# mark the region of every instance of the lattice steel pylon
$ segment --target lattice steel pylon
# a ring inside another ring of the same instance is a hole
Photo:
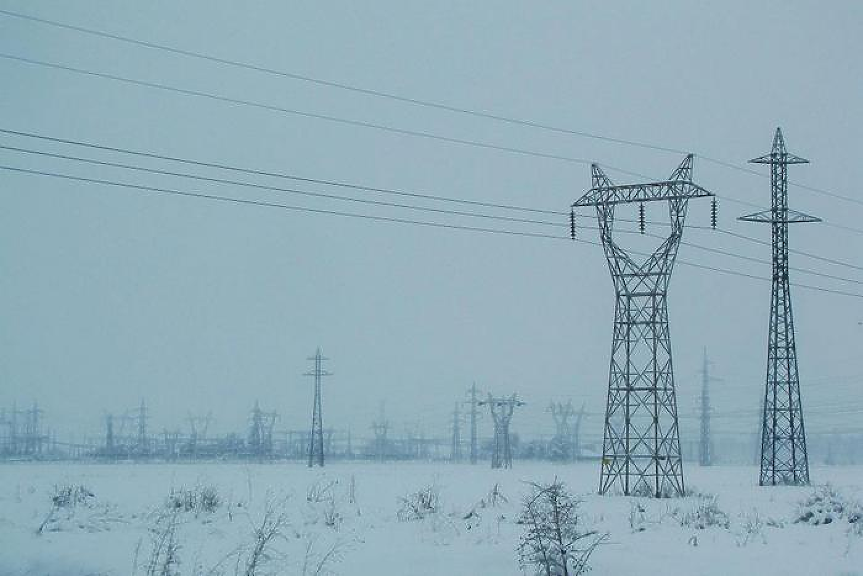
[[[688,155],[667,180],[650,183],[618,186],[613,184],[597,164],[592,164],[592,188],[573,204],[573,209],[580,207],[596,207],[601,239],[615,287],[616,302],[599,492],[605,494],[616,485],[625,494],[640,494],[660,497],[685,492],[674,381],[667,306],[667,291],[675,259],[681,241],[689,199],[714,195],[692,182],[692,155]],[[671,225],[670,234],[644,263],[636,263],[613,239],[614,210],[618,204],[663,201],[668,203]]]
[[[323,369],[323,361],[328,360],[328,358],[323,357],[319,346],[314,357],[309,357],[308,360],[314,360],[315,364],[314,370],[304,375],[314,377],[314,390],[313,411],[309,450],[308,455],[308,467],[312,467],[315,465],[324,466],[324,447],[322,417],[322,408],[321,387],[322,377],[332,375]]]
[[[525,402],[519,401],[516,394],[509,397],[494,397],[489,393],[487,400],[478,402],[478,406],[488,405],[494,422],[494,441],[491,468],[512,468],[512,455],[509,428],[515,407],[525,406]]]
[[[788,208],[787,165],[809,163],[806,159],[787,153],[781,129],[776,128],[771,153],[751,160],[750,163],[769,164],[771,171],[771,209],[740,217],[744,221],[772,224],[772,290],[768,345],[768,362],[763,411],[759,485],[809,484],[809,470],[798,371],[789,279],[788,254],[788,223],[820,222],[820,219]]]

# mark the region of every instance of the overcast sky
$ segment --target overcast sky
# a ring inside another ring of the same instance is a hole
[[[40,403],[53,426],[80,434],[99,430],[104,412],[120,413],[147,397],[155,429],[180,427],[185,414],[213,412],[219,431],[241,430],[254,400],[282,415],[281,429],[305,429],[310,421],[311,381],[302,376],[317,345],[331,358],[324,393],[325,426],[348,426],[363,436],[383,399],[396,429],[420,421],[430,434],[445,434],[449,412],[472,382],[497,395],[517,391],[528,403],[512,424],[521,432],[549,430],[548,400],[571,398],[596,413],[604,411],[614,299],[602,249],[591,244],[378,222],[162,195],[0,171],[0,405]],[[791,247],[863,266],[861,189],[863,6],[860,2],[359,2],[229,2],[0,2],[1,8],[326,80],[613,137],[685,150],[744,166],[747,159],[769,152],[774,127],[782,125],[789,150],[813,162],[791,168],[791,180],[857,199],[855,204],[792,186],[789,204],[828,222],[792,227]],[[251,168],[563,212],[591,185],[587,164],[485,149],[231,104],[1,59],[0,127]],[[669,175],[683,155],[510,125],[197,60],[0,15],[0,52],[303,111],[604,163],[657,178]],[[681,413],[694,413],[703,346],[715,363],[717,413],[755,410],[763,390],[770,284],[680,265],[670,285],[671,330]],[[863,299],[794,288],[793,298],[808,431],[859,428],[863,412],[861,354]],[[567,229],[382,208],[141,174],[0,150],[0,164],[349,212],[564,235]],[[726,198],[769,207],[769,181],[696,158],[694,180],[720,195],[720,226],[767,242],[769,227],[734,221],[754,209]],[[862,271],[792,255],[792,266],[853,279],[852,283],[792,272],[792,281],[863,294]],[[690,227],[684,240],[764,260],[770,258],[769,247]],[[770,266],[684,247],[680,259],[768,278]],[[141,160],[0,134],[0,144],[142,164]],[[458,206],[296,183],[302,189],[454,209]],[[688,223],[703,227],[709,222],[709,201],[692,202]],[[755,417],[718,419],[718,430],[751,431]],[[291,183],[206,170],[209,175],[283,186]],[[593,417],[586,432],[601,435],[601,420]],[[152,161],[147,166],[187,171],[187,167]],[[472,208],[487,213],[526,217],[531,215]],[[637,178],[608,171],[621,184]],[[596,241],[596,230],[584,229],[580,237]],[[532,215],[536,218],[566,223],[566,217]]]

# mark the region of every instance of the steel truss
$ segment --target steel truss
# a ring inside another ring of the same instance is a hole
[[[809,163],[806,159],[787,153],[781,130],[776,128],[771,153],[754,159],[749,162],[771,165],[771,209],[738,218],[744,221],[772,224],[772,289],[768,344],[768,366],[763,407],[761,452],[759,485],[809,485],[809,469],[799,381],[789,278],[788,255],[788,223],[819,222],[820,219],[788,208],[787,165]]]
[[[625,494],[651,495],[657,497],[683,494],[684,484],[667,306],[667,292],[673,266],[682,236],[689,199],[714,195],[692,182],[692,155],[688,155],[668,180],[644,184],[615,186],[597,164],[592,165],[592,188],[573,207],[596,207],[601,240],[615,287],[616,302],[599,492],[604,495],[615,486]],[[636,263],[612,238],[616,204],[665,200],[668,204],[671,226],[670,234],[644,263]]]

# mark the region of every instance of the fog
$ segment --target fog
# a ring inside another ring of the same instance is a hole
[[[213,413],[212,433],[245,433],[253,404],[279,412],[278,430],[307,429],[312,405],[311,357],[319,345],[327,357],[323,396],[324,424],[368,438],[383,401],[394,433],[417,426],[429,437],[449,438],[450,412],[474,381],[483,393],[518,394],[527,404],[514,415],[512,429],[525,439],[554,433],[548,402],[568,399],[588,412],[582,434],[601,439],[615,298],[601,247],[587,243],[370,220],[180,197],[2,170],[0,182],[0,407],[40,405],[47,426],[66,442],[101,437],[106,413],[119,415],[147,399],[153,432],[186,427],[187,415]],[[0,8],[352,86],[696,154],[694,180],[720,197],[720,228],[769,242],[769,227],[735,221],[756,209],[728,199],[769,207],[769,184],[764,166],[751,166],[761,177],[708,162],[700,155],[739,165],[769,151],[774,129],[782,126],[789,150],[812,161],[790,169],[791,180],[850,200],[792,185],[789,205],[826,221],[791,227],[791,248],[859,266],[838,266],[792,253],[792,281],[853,295],[792,287],[803,402],[815,460],[827,458],[819,434],[863,432],[861,272],[861,68],[863,5],[855,2],[587,3],[255,2],[196,2],[1,2]],[[191,96],[1,58],[0,128],[300,176],[565,213],[591,185],[588,164],[461,144]],[[600,163],[656,178],[667,177],[684,154],[516,125],[189,58],[0,14],[0,53],[303,111]],[[682,443],[695,442],[702,353],[707,348],[717,380],[712,386],[715,434],[731,438],[754,433],[765,376],[770,266],[682,245],[679,260],[761,277],[756,279],[678,264],[669,300]],[[365,205],[146,174],[0,150],[1,165],[370,215],[568,236],[568,216],[535,215],[563,226],[528,225]],[[718,232],[689,227],[683,240],[768,262],[771,249]],[[130,158],[3,134],[0,144],[121,162]],[[305,183],[303,189],[454,210],[461,206]],[[688,224],[708,226],[709,201],[692,201]],[[608,170],[615,183],[638,181],[636,176]],[[599,233],[585,226],[578,238],[597,242]],[[479,208],[471,211],[526,217],[512,212]],[[200,170],[202,174],[238,179],[237,174]],[[487,415],[480,435],[492,434]]]

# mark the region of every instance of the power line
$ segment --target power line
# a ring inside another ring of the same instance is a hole
[[[557,126],[532,120],[522,119],[486,111],[456,106],[430,100],[404,96],[381,90],[366,88],[342,82],[332,81],[297,73],[208,54],[94,29],[7,10],[0,10],[0,14],[90,35],[215,63],[291,79],[428,108],[436,109],[517,125],[617,144],[677,154],[685,154],[689,152],[680,149]],[[761,177],[768,176],[755,170],[703,154],[695,154],[700,158],[713,164],[744,173]],[[863,206],[863,200],[835,193],[828,190],[789,181],[790,184],[812,192]]]
[[[370,128],[397,134],[423,138],[491,150],[587,165],[595,163],[586,159],[542,152],[528,149],[499,145],[481,141],[457,138],[423,131],[399,128],[392,126],[299,110],[242,99],[229,97],[207,92],[182,88],[162,83],[151,82],[44,61],[4,53],[0,53],[0,58],[99,78],[191,96],[195,96],[231,104],[244,106],[359,127]],[[604,168],[632,176],[650,178],[641,174],[600,162]],[[824,221],[824,225],[863,235],[863,229],[834,224]],[[746,201],[717,195],[727,201],[756,208],[761,206]]]
[[[62,179],[144,191],[244,205],[277,208],[310,213],[325,214],[387,222],[407,224],[447,229],[457,229],[476,232],[571,241],[568,237],[532,232],[477,227],[393,217],[381,216],[315,208],[210,194],[120,182],[109,180],[77,176],[47,171],[27,169],[0,164],[0,170],[58,178]],[[755,275],[678,259],[679,264],[701,269],[768,282],[770,279]],[[800,283],[795,283],[799,288],[857,298],[863,298],[863,294],[838,290]],[[598,242],[577,238],[576,242],[599,246]],[[647,253],[631,251],[635,254],[649,256]]]
[[[424,107],[459,113],[492,120],[609,142],[668,152],[685,154],[685,151],[582,131],[558,127],[533,121],[513,118],[488,112],[459,107],[431,101],[403,96],[379,90],[364,88],[341,82],[331,81],[287,71],[211,55],[120,35],[5,10],[0,10],[0,14],[23,19],[148,48],[164,51],[188,57],[311,83]]]
[[[222,163],[209,162],[82,141],[62,138],[29,132],[0,128],[1,133],[82,147],[180,163],[201,167],[213,168],[254,175],[258,175],[388,194],[416,198],[494,208],[566,216],[565,212],[470,200],[355,184],[343,181],[304,177],[292,174],[239,167]],[[566,223],[559,223],[422,207],[282,188],[147,168],[125,164],[102,161],[7,146],[0,146],[4,149],[96,164],[235,185],[239,185],[319,197],[417,210],[492,219],[566,227]],[[797,250],[791,251],[815,259],[860,270],[863,267]],[[684,242],[694,247],[728,256],[761,263],[765,261],[716,249],[708,248],[689,242]],[[762,245],[771,245],[766,242],[724,229],[718,229],[721,233]],[[799,271],[842,281],[859,282],[827,274],[800,269]],[[615,220],[632,223],[637,221],[619,218]],[[667,225],[667,222],[651,222],[651,224]],[[598,229],[594,226],[580,226],[580,228]],[[707,227],[693,226],[693,228],[711,230]],[[590,220],[590,216],[578,215]],[[623,233],[632,233],[626,229]]]
[[[8,60],[86,75],[142,87],[146,87],[190,96],[194,96],[231,104],[244,106],[308,118],[327,121],[352,126],[374,129],[398,134],[499,151],[522,155],[551,159],[586,165],[590,165],[591,161],[585,159],[541,152],[478,141],[445,136],[429,132],[407,129],[376,123],[305,111],[238,98],[229,97],[209,92],[182,88],[163,83],[152,82],[106,73],[100,72],[3,53],[0,53],[0,57]]]
[[[569,238],[547,234],[519,231],[475,227],[435,222],[422,221],[402,218],[380,216],[306,207],[272,202],[193,192],[113,181],[38,170],[27,169],[5,165],[0,165],[0,170],[4,170],[26,174],[46,176],[70,180],[158,193],[224,202],[236,204],[285,209],[296,211],[332,215],[381,221],[451,229],[458,229],[476,232],[502,234],[561,240],[569,240]],[[589,240],[576,239],[576,241],[591,244],[598,244]]]
[[[416,198],[469,205],[563,216],[568,216],[567,212],[540,209],[513,205],[476,201],[408,191],[354,184],[341,181],[304,177],[294,174],[239,167],[222,163],[194,160],[179,157],[99,144],[80,140],[67,139],[30,132],[0,128],[1,133],[84,147],[92,149],[121,153],[154,159],[163,160],[202,167],[218,169],[249,174],[353,189]]]
[[[148,173],[192,179],[212,183],[240,186],[286,193],[372,205],[452,215],[496,220],[517,223],[534,224],[566,228],[566,224],[553,222],[454,210],[450,210],[373,200],[301,190],[205,176],[92,159],[4,145],[0,145],[0,149],[21,153],[74,161],[95,165],[112,167]],[[682,243],[704,251],[767,265],[767,261],[690,242]],[[863,281],[845,278],[812,270],[796,268],[794,270],[798,272],[845,282],[863,285]],[[637,234],[637,231],[619,230],[623,233]],[[660,239],[658,235],[647,233],[646,236]],[[581,228],[598,229],[598,227],[581,226]]]
[[[330,194],[239,181],[171,171],[99,160],[3,145],[0,145],[0,149],[13,151],[20,153],[80,162],[95,165],[112,167],[148,173],[186,178],[213,183],[233,185],[321,198],[367,204],[371,205],[414,210],[461,216],[499,220],[514,223],[523,223],[558,227],[563,229],[568,225],[564,223],[494,215],[472,212],[434,208]]]

